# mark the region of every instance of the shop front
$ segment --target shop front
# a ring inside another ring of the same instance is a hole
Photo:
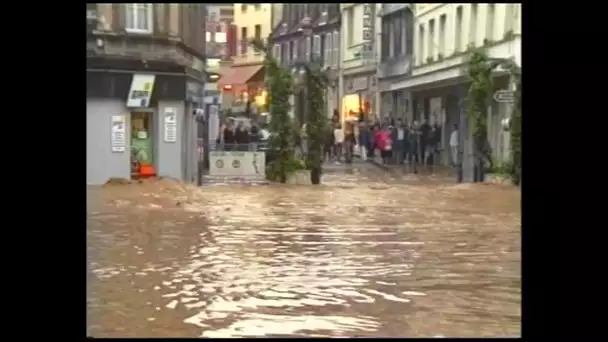
[[[184,71],[142,72],[138,70],[129,70],[108,72],[102,68],[87,68],[87,184],[94,185],[104,184],[111,178],[122,178],[127,179],[154,176],[164,176],[191,182],[195,181],[197,162],[195,109],[200,106],[201,97],[196,94],[201,92],[201,82],[188,78]]]
[[[232,115],[243,116],[249,116],[262,112],[265,108],[258,108],[256,97],[260,95],[264,89],[264,69],[262,64],[232,66],[226,74],[219,79],[218,84],[222,94],[221,98],[222,100],[221,106],[223,111],[228,112]]]
[[[377,117],[374,112],[375,94],[374,90],[375,86],[375,76],[371,75],[367,76],[361,76],[345,77],[344,95],[341,100],[340,121],[343,123],[347,121],[359,120],[362,113],[365,120],[373,120]]]

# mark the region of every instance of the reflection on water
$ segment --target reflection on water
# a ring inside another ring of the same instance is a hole
[[[206,188],[178,203],[165,201],[164,197],[148,193],[145,205],[124,194],[122,205],[90,207],[88,252],[89,264],[88,332],[93,336],[184,337],[308,336],[510,336],[520,335],[520,217],[519,192],[515,189],[497,186],[448,184],[439,180],[424,182],[413,178],[392,186],[373,174],[327,175],[324,187],[275,186],[263,187],[226,186]]]

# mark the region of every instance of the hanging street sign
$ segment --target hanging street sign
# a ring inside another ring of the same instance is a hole
[[[514,93],[513,91],[506,90],[502,89],[504,90],[498,90],[493,96],[494,100],[499,103],[513,103],[515,102],[515,98]]]

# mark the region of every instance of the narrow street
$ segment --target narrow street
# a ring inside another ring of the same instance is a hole
[[[88,204],[88,333],[95,337],[286,337],[290,336],[447,337],[520,336],[521,326],[520,192],[518,188],[496,185],[454,184],[453,179],[421,175],[394,175],[376,168],[345,170],[338,167],[328,169],[321,186],[294,186],[284,185],[252,186],[230,185],[197,188],[168,180],[90,189]]]

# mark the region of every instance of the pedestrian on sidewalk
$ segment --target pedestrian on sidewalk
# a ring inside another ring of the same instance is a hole
[[[334,152],[335,148],[335,143],[333,129],[334,126],[333,121],[328,121],[324,127],[324,145],[323,143],[324,150],[323,157],[324,161],[329,161],[333,159],[335,154]]]
[[[358,136],[359,141],[358,143],[360,151],[360,156],[362,161],[367,161],[368,149],[370,145],[371,135],[370,129],[367,123],[368,122],[363,121],[359,123],[359,138]]]
[[[241,122],[239,122],[235,133],[234,134],[236,146],[235,150],[246,151],[249,149],[249,145],[248,147],[250,135],[247,127]]]
[[[392,145],[391,132],[388,126],[386,126],[377,132],[375,139],[381,154],[382,162],[385,165],[389,163],[392,155]]]
[[[392,133],[392,138],[394,142],[393,159],[395,164],[399,165],[403,164],[405,155],[406,147],[406,142],[407,136],[404,124],[402,119],[398,119]]]
[[[449,144],[450,148],[450,158],[452,166],[457,166],[459,162],[458,149],[459,151],[459,134],[458,125],[454,123],[450,136]]]
[[[439,164],[440,160],[440,153],[442,138],[442,130],[440,125],[435,121],[431,126],[430,140],[431,158],[431,164],[434,166]]]
[[[341,125],[342,124],[337,123],[333,132],[334,139],[333,139],[335,143],[334,147],[336,159],[336,164],[340,164],[340,159],[341,159],[344,140],[345,139],[344,132]]]
[[[222,134],[220,138],[220,148],[227,151],[230,151],[234,149],[234,145],[236,142],[236,137],[233,125],[229,120],[225,125]]]
[[[344,143],[343,145],[345,153],[345,160],[348,164],[352,163],[353,156],[354,152],[354,148],[357,141],[355,134],[355,128],[356,122],[346,122],[344,132]]]
[[[430,152],[430,146],[431,128],[427,120],[423,118],[422,123],[418,129],[420,133],[420,150],[422,162],[423,164],[427,165],[429,160]]]
[[[369,129],[369,136],[368,143],[367,147],[368,157],[374,160],[376,155],[375,151],[376,147],[375,142],[375,134],[377,130],[377,125],[374,123],[372,123],[367,126],[371,127]]]
[[[409,153],[408,163],[412,166],[421,162],[420,143],[420,137],[419,126],[418,121],[414,120],[412,124],[410,124],[408,137],[409,137]]]

